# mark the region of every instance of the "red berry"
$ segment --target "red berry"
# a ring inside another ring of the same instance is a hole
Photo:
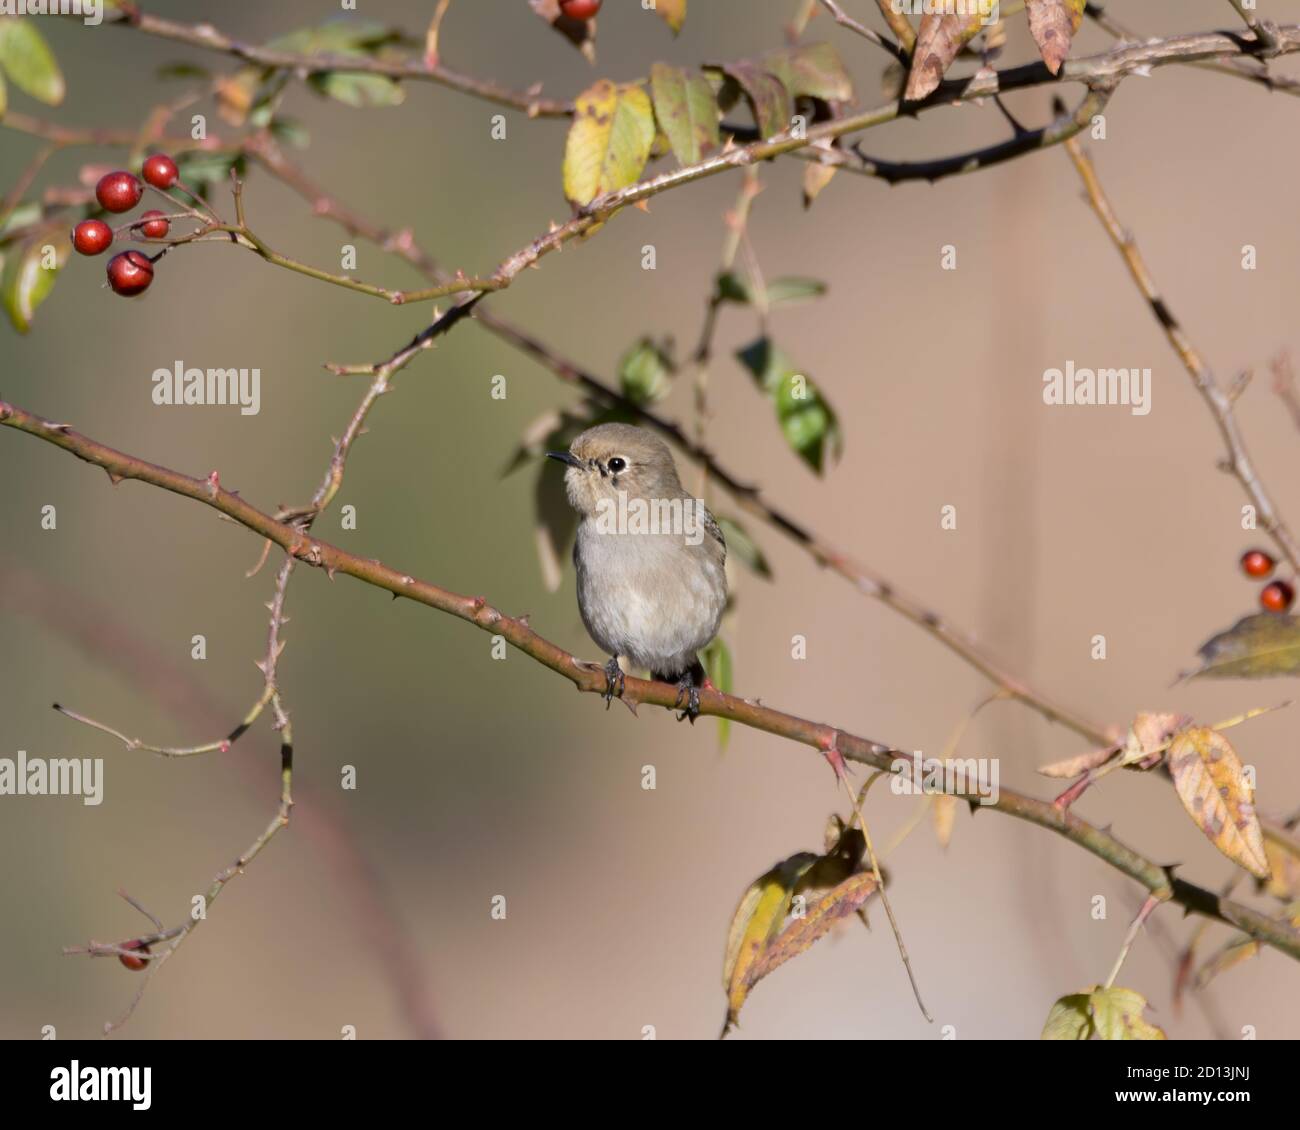
[[[560,0],[560,12],[566,17],[573,20],[583,22],[590,20],[597,14],[601,7],[603,0]]]
[[[1289,611],[1295,598],[1295,591],[1292,585],[1286,581],[1280,580],[1274,580],[1262,589],[1260,595],[1260,603],[1263,608],[1271,612],[1282,613]]]
[[[109,284],[116,294],[129,297],[140,294],[149,287],[153,279],[154,271],[153,265],[149,257],[136,250],[130,250],[114,256],[107,265],[107,273]]]
[[[128,172],[116,171],[104,175],[96,185],[96,197],[102,207],[108,212],[119,213],[128,211],[139,202],[143,193],[143,187],[138,178]]]
[[[81,254],[91,256],[102,254],[113,242],[113,231],[104,221],[97,219],[87,219],[77,224],[73,232],[72,238],[75,249]]]
[[[1256,549],[1245,552],[1240,560],[1241,568],[1246,575],[1253,578],[1264,578],[1271,574],[1275,566],[1275,560],[1265,551]]]
[[[118,954],[119,960],[123,966],[132,971],[141,971],[148,967],[149,962],[145,959],[124,954]],[[145,953],[151,952],[148,946],[137,939],[122,943],[121,948],[139,950]]]
[[[149,184],[160,189],[170,188],[178,180],[178,169],[176,163],[170,156],[158,152],[146,159],[142,168],[142,175]]]
[[[143,235],[150,238],[164,238],[169,232],[169,221],[165,218],[165,214],[159,210],[153,209],[142,213],[141,220],[138,226]]]

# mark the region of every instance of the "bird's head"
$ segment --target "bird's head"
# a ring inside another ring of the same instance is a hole
[[[547,452],[549,457],[567,464],[564,483],[571,505],[583,516],[594,516],[602,504],[617,503],[620,494],[625,493],[629,499],[669,499],[682,497],[683,491],[670,450],[664,441],[648,430],[627,424],[607,423],[588,429],[574,439],[568,452]]]

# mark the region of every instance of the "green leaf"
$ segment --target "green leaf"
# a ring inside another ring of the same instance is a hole
[[[789,128],[793,114],[793,101],[784,84],[759,63],[750,59],[712,66],[708,69],[720,72],[737,83],[750,102],[760,134],[765,138],[778,134]]]
[[[1090,995],[1086,993],[1075,993],[1058,999],[1051,1008],[1041,1034],[1041,1040],[1088,1040],[1092,1030],[1092,1019],[1089,1011]]]
[[[1094,991],[1090,997],[1094,1028],[1097,1036],[1103,1040],[1164,1040],[1166,1036],[1164,1032],[1144,1019],[1143,1013],[1148,1003],[1143,995],[1133,990],[1116,987]]]
[[[767,285],[766,292],[767,301],[771,305],[809,300],[823,296],[828,288],[826,283],[816,279],[799,277],[784,277],[775,280]]]
[[[835,47],[828,42],[779,50],[763,56],[761,64],[780,81],[792,98],[804,96],[827,102],[850,102],[853,97],[852,82]]]
[[[714,91],[710,83],[700,76],[688,76],[682,69],[655,62],[651,71],[651,89],[656,117],[660,127],[668,138],[675,156],[681,166],[695,164],[721,147],[720,114]]]
[[[19,247],[6,253],[3,270],[0,274],[0,300],[14,328],[20,333],[28,333],[37,307],[50,295],[59,271],[66,262],[72,245],[65,235],[52,229],[46,229]]]
[[[159,67],[156,72],[156,77],[161,80],[174,79],[209,79],[212,73],[205,68],[188,62],[172,62]]]
[[[1201,646],[1198,653],[1203,661],[1200,669],[1187,673],[1187,677],[1230,678],[1260,678],[1300,674],[1300,616],[1263,612],[1243,618],[1231,628],[1213,637]]]
[[[0,118],[3,118],[7,108],[7,87],[4,78],[3,71],[0,71]]]
[[[719,516],[718,521],[723,531],[729,557],[740,561],[759,576],[770,580],[773,576],[772,571],[761,549],[738,522],[731,518]]]
[[[30,201],[18,205],[5,217],[0,225],[0,243],[11,233],[30,226],[40,220],[43,214],[42,205],[36,201]]]
[[[1133,990],[1116,987],[1108,988],[1094,986],[1087,990],[1060,998],[1052,1007],[1041,1035],[1045,1040],[1163,1040],[1167,1038],[1163,1030],[1145,1020],[1143,1013],[1148,1006],[1145,997]]]
[[[274,117],[269,124],[269,130],[274,137],[296,148],[306,148],[310,141],[310,134],[306,127],[295,119],[280,117]]]
[[[798,277],[786,277],[775,280],[766,286],[760,293],[756,293],[750,281],[743,279],[733,272],[725,272],[718,275],[715,281],[715,294],[718,301],[729,301],[742,304],[768,307],[780,304],[817,298],[825,294],[828,288],[824,282],[815,279]]]
[[[337,71],[312,74],[307,81],[312,88],[323,95],[355,108],[387,107],[399,105],[405,100],[405,91],[399,82],[385,75],[349,73]]]
[[[300,28],[268,41],[265,45],[267,49],[303,55],[374,55],[380,48],[401,41],[401,34],[380,22],[339,18],[311,27]]]
[[[608,80],[600,80],[576,99],[574,120],[568,134],[563,169],[564,190],[567,199],[579,206],[588,204],[598,197],[633,184],[638,180],[648,160],[657,133],[651,100],[644,89],[638,84],[617,85]]]
[[[657,345],[648,337],[643,337],[620,359],[619,370],[620,382],[623,394],[640,406],[659,399],[667,392],[673,371],[672,360],[665,349]]]
[[[796,370],[787,357],[765,337],[738,351],[737,357],[774,402],[779,423],[788,443],[813,470],[822,475],[828,462],[838,459],[842,448],[842,437],[836,415],[810,378]]]
[[[720,692],[731,695],[733,689],[733,664],[731,652],[724,640],[719,636],[713,639],[700,655],[700,659],[706,671],[707,677]],[[728,744],[730,732],[730,719],[718,718],[719,749],[724,750]]]
[[[247,168],[243,156],[237,157],[229,153],[206,151],[193,151],[177,156],[179,179],[203,197],[214,184],[227,184],[232,167],[242,176]]]
[[[65,92],[64,80],[54,56],[32,19],[9,18],[0,20],[0,63],[14,84],[30,96],[49,105],[57,105],[62,102]]]

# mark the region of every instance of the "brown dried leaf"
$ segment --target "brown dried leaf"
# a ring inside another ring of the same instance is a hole
[[[1073,37],[1082,21],[1086,0],[1027,0],[1027,11],[1031,33],[1047,66],[1054,75],[1068,56]]]
[[[803,202],[805,208],[809,208],[833,178],[838,170],[835,165],[812,162],[805,166],[803,177]]]
[[[909,101],[922,99],[938,88],[947,70],[963,46],[981,30],[982,17],[976,12],[972,14],[954,14],[948,15],[930,14],[923,16],[919,30],[905,97]]]
[[[1114,745],[1100,749],[1091,750],[1039,768],[1037,771],[1042,775],[1054,778],[1072,778],[1090,770],[1098,768],[1113,758],[1120,752],[1122,747]]]
[[[1254,792],[1244,773],[1240,758],[1224,735],[1206,727],[1192,727],[1175,736],[1167,755],[1167,761],[1178,795],[1190,816],[1224,855],[1260,879],[1267,879],[1270,873],[1261,830],[1254,806]]]

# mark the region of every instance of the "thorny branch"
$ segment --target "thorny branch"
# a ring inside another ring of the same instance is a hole
[[[578,659],[536,633],[523,619],[507,616],[479,596],[463,596],[319,540],[261,510],[230,490],[121,452],[74,431],[70,426],[41,418],[13,404],[0,402],[0,424],[39,438],[105,470],[114,481],[139,480],[205,504],[282,547],[291,558],[325,570],[330,577],[340,573],[457,617],[497,637],[569,680],[581,692],[604,695],[606,681],[602,667]],[[1163,901],[1175,901],[1191,912],[1231,925],[1300,961],[1300,930],[1179,878],[1169,868],[1143,857],[1111,834],[1048,802],[1002,788],[997,801],[986,806],[1054,831],[1135,879]],[[707,688],[700,693],[700,714],[722,718],[887,772],[900,754],[894,747]],[[676,686],[627,677],[623,698],[634,708],[640,703],[673,710],[679,698]],[[216,878],[208,901],[268,842],[276,820],[235,867]],[[982,795],[972,791],[956,794],[978,806]]]

